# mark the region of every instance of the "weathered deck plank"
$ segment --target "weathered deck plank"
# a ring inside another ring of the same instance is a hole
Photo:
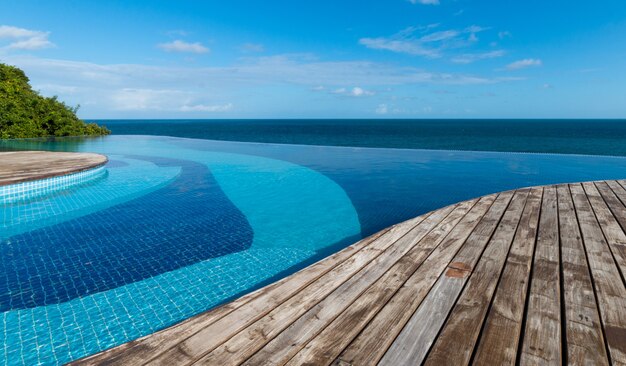
[[[497,289],[495,296],[485,323],[475,357],[475,363],[489,365],[514,365],[517,359],[517,354],[525,307],[525,302],[535,246],[543,192],[543,188],[534,188],[530,193],[526,206],[523,213]],[[501,352],[491,352],[498,348]]]
[[[574,364],[626,364],[626,230],[626,181],[608,181],[529,188],[496,194],[456,204],[391,227],[269,286],[162,331],[82,360],[75,364],[158,365],[332,365],[502,364],[543,365]]]
[[[354,254],[387,232],[387,229],[362,240],[333,255],[326,260],[320,261],[282,280],[229,303],[153,334],[111,349],[84,359],[93,364],[105,362],[109,365],[140,365],[175,346],[179,343],[220,320],[224,322],[233,322],[224,318],[238,308],[237,318],[243,319],[248,314],[257,315],[256,311],[280,302],[307,286],[331,270],[342,264]],[[425,217],[418,217],[406,223],[416,225]],[[234,323],[228,323],[224,326],[232,325]]]
[[[428,231],[446,217],[453,207],[448,207],[440,212],[435,212],[416,225],[410,224],[400,225],[393,228],[380,238],[351,257],[345,262],[299,292],[297,296],[279,304],[268,304],[261,302],[265,310],[260,312],[253,308],[248,312],[249,316],[241,318],[241,313],[236,314],[226,323],[208,327],[155,358],[149,364],[170,365],[196,361],[210,354],[214,357],[236,355],[252,353],[271,336],[278,333],[319,302],[328,294],[348,281],[353,282],[370,272],[362,269],[376,269],[381,261],[378,256],[383,255],[384,264],[404,253],[401,245],[394,245],[401,239],[411,235],[400,244],[405,244],[418,237],[426,235]],[[354,276],[358,273],[362,274],[358,277]]]
[[[385,273],[414,246],[450,214],[452,206],[440,212],[435,212],[427,219],[387,247],[385,251],[344,282],[326,291],[314,294],[309,298],[301,296],[294,302],[275,309],[265,317],[203,357],[196,363],[204,365],[216,365],[231,362],[239,363],[244,361],[279,334],[284,332],[294,322],[300,318],[306,320],[319,315],[314,312],[320,310],[319,303],[325,304],[326,296],[331,296],[330,307],[339,310],[355,296],[359,295],[366,287]],[[337,283],[337,278],[323,282],[323,285]],[[313,309],[313,316],[308,312]],[[303,299],[309,302],[304,304]]]
[[[563,297],[565,310],[564,314],[565,326],[564,330],[567,347],[567,363],[574,365],[609,365],[604,344],[604,338],[601,327],[593,286],[574,206],[568,185],[557,186],[559,214],[563,279]]]
[[[0,152],[0,186],[53,177],[74,173],[94,168],[103,165],[107,162],[107,157],[103,155],[90,153],[55,152],[41,151],[20,151],[18,152]]]
[[[489,210],[496,199],[496,196],[488,196],[481,199],[477,205],[472,209],[421,266],[419,270],[414,273],[375,317],[348,346],[344,351],[342,346],[335,349],[325,349],[322,356],[329,359],[336,357],[335,364],[343,362],[358,365],[365,365],[376,364],[380,359],[431,288],[433,284],[445,269],[452,258],[467,239],[488,211],[502,214],[504,209]],[[507,205],[512,195],[504,195],[498,198],[498,206]],[[342,333],[335,333],[334,338],[343,338]],[[493,228],[497,224],[497,220],[494,220]],[[335,355],[342,352],[339,356]]]
[[[323,352],[328,349],[336,350],[344,348],[350,341],[388,301],[425,260],[443,241],[447,236],[474,206],[478,200],[466,201],[466,205],[460,205],[437,227],[428,234],[375,283],[331,323],[323,324],[319,321],[324,318],[321,313],[317,313],[314,318],[309,320],[317,322],[321,332],[300,352],[296,345],[303,346],[306,339],[301,342],[297,342],[298,336],[304,333],[301,325],[294,323],[290,332],[286,331],[281,334],[284,342],[277,342],[278,338],[274,339],[275,344],[266,346],[245,364],[262,364],[266,362],[278,364],[289,359],[288,365],[298,366],[304,364],[330,364],[336,355],[327,355],[325,358]],[[326,300],[334,302],[330,296]]]
[[[483,323],[516,232],[528,197],[528,190],[520,190],[516,192],[510,207],[506,212],[501,222],[474,269],[471,273],[467,283],[436,340],[424,363],[426,365],[440,365],[444,364],[457,365],[464,365],[469,363]],[[455,352],[449,352],[452,348]]]
[[[623,232],[626,227],[626,208],[614,192],[616,189],[626,200],[626,191],[616,182],[612,182],[616,186],[603,182],[597,182],[596,186],[602,197],[604,204],[594,196],[589,196],[603,231],[609,243],[612,252],[621,271],[622,279],[626,278],[626,234]],[[607,206],[610,211],[605,210]]]
[[[424,300],[381,360],[380,364],[400,364],[411,361],[418,363],[422,361],[440,328],[467,280],[468,275],[473,269],[483,250],[492,236],[504,214],[513,194],[504,193],[499,197],[500,201],[495,203],[476,229],[468,239],[466,243],[445,270],[445,274],[441,276],[433,288]],[[406,356],[413,360],[405,360]]]
[[[533,274],[528,302],[525,333],[520,358],[520,365],[562,365],[561,319],[560,258],[556,187],[545,187],[541,211],[533,269]]]
[[[612,364],[626,365],[626,290],[619,271],[589,200],[591,196],[600,196],[592,182],[583,184],[572,184],[570,187],[581,230],[594,283],[602,322]],[[599,204],[597,197],[594,201]]]

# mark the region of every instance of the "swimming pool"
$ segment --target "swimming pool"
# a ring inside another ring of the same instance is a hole
[[[0,142],[0,148],[100,152],[110,157],[105,169],[94,178],[61,191],[2,203],[0,222],[0,300],[1,326],[0,362],[7,364],[55,364],[67,362],[154,332],[287,275],[382,228],[440,207],[480,195],[525,186],[626,177],[626,158],[563,155],[354,148],[243,143],[146,136],[111,136],[92,139],[69,138],[46,141],[29,140]]]

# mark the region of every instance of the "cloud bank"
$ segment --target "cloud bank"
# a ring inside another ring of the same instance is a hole
[[[517,70],[532,67],[542,66],[542,61],[539,59],[534,59],[528,58],[530,59],[525,59],[517,61],[514,62],[507,65],[506,68],[508,70]]]
[[[171,42],[158,44],[157,47],[167,52],[174,52],[189,53],[202,54],[207,53],[211,50],[198,42],[192,43],[187,42],[180,40],[175,40]]]

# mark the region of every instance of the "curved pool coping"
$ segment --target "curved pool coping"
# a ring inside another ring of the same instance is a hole
[[[490,364],[519,363],[584,363],[599,364],[624,362],[626,354],[623,341],[626,332],[626,180],[536,186],[497,193],[447,206],[385,229],[275,283],[160,331],[74,362],[80,364],[132,365],[147,364],[313,364],[353,365],[372,364],[466,364],[471,361]]]
[[[108,162],[108,158],[104,155],[92,153],[58,152],[44,151],[13,151],[9,152],[0,152],[0,186],[4,186],[62,176],[80,172],[100,167],[104,165]]]

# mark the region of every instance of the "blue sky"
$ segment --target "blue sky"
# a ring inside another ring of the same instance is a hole
[[[19,66],[27,72],[34,87],[45,95],[55,95],[72,105],[80,104],[82,118],[609,118],[626,118],[626,2],[622,0],[576,1],[498,1],[460,0],[310,1],[58,1],[0,0],[0,61]]]

